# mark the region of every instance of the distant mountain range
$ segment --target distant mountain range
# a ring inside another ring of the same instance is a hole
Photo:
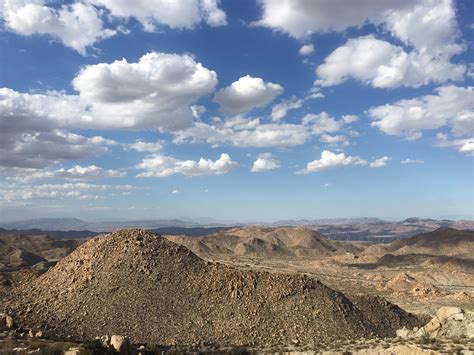
[[[156,233],[164,235],[179,235],[202,236],[228,228],[242,226],[247,227],[256,226],[271,227],[290,226],[311,228],[332,239],[339,240],[352,240],[376,242],[388,242],[445,227],[461,230],[474,230],[474,220],[462,220],[458,221],[426,219],[413,217],[400,221],[387,221],[377,218],[349,218],[305,220],[283,220],[272,223],[251,223],[233,224],[221,223],[215,220],[205,219],[200,223],[192,220],[169,219],[119,221],[90,222],[74,218],[45,218],[33,219],[11,222],[0,222],[0,228],[6,229],[2,233],[10,232],[29,235],[40,234],[46,234],[57,237],[67,237],[72,238],[89,237],[97,233],[127,228],[138,228],[149,229]]]

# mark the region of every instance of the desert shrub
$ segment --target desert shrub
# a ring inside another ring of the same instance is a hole
[[[82,345],[83,350],[84,348],[84,353],[88,355],[100,355],[107,354],[107,352],[103,347],[100,341],[101,340],[94,339],[96,340],[89,340],[85,341]]]
[[[435,338],[431,338],[429,335],[425,334],[418,339],[418,344],[432,344],[436,342],[436,340]]]

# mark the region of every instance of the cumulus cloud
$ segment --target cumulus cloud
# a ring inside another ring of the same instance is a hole
[[[108,146],[114,145],[115,142],[99,136],[87,137],[69,132],[64,129],[73,124],[75,120],[80,119],[81,115],[81,108],[77,98],[55,92],[44,94],[22,94],[10,89],[0,88],[0,165],[9,167],[42,168],[63,161],[75,159],[81,159],[94,155],[102,154],[110,150]]]
[[[355,156],[346,156],[345,153],[341,153],[337,154],[327,150],[323,150],[321,154],[321,158],[319,160],[315,160],[308,163],[305,169],[298,171],[297,174],[307,174],[313,172],[319,172],[338,168],[346,166],[357,165],[366,165],[369,163],[367,161],[359,157]]]
[[[334,135],[322,134],[320,137],[320,142],[336,147],[344,147],[350,145],[349,141],[347,137],[343,135]]]
[[[135,63],[129,63],[124,59],[110,63],[101,63],[85,67],[72,82],[74,87],[80,94],[81,100],[88,105],[88,114],[85,119],[89,127],[94,126],[98,128],[158,128],[166,130],[172,130],[185,127],[193,120],[193,113],[190,105],[200,97],[207,95],[214,91],[217,81],[216,73],[204,67],[188,55],[182,55],[151,52],[143,56]]]
[[[166,177],[177,174],[189,176],[212,175],[219,175],[227,173],[236,168],[238,164],[232,160],[228,154],[221,154],[220,158],[214,161],[202,158],[198,161],[190,160],[179,160],[173,157],[159,155],[155,155],[144,159],[141,163],[137,165],[137,168],[145,171],[137,175],[137,177]]]
[[[310,134],[304,125],[290,124],[262,124],[259,119],[246,119],[240,118],[239,123],[233,119],[218,124],[212,125],[202,122],[196,122],[191,128],[176,132],[175,133],[174,143],[197,142],[204,142],[215,145],[226,144],[241,147],[280,147],[280,148],[297,146],[303,144],[310,138]]]
[[[307,56],[313,54],[314,52],[314,45],[312,44],[305,44],[298,50],[299,54],[303,56]]]
[[[67,198],[84,199],[97,199],[106,198],[110,193],[137,190],[143,189],[132,185],[119,185],[99,184],[81,183],[77,183],[51,184],[22,184],[14,183],[4,184],[0,186],[0,193],[4,202],[13,202],[38,199],[63,199]]]
[[[453,0],[387,0],[381,1],[359,0],[344,2],[329,0],[316,1],[294,0],[261,0],[262,13],[261,18],[255,24],[284,32],[296,38],[301,39],[313,33],[333,31],[341,32],[351,27],[360,27],[369,22],[378,25],[406,44],[413,46],[419,50],[427,49],[439,53],[447,50],[458,51],[456,42],[459,36]]]
[[[145,55],[136,63],[129,63],[124,59],[110,63],[101,63],[84,67],[73,81],[73,85],[80,95],[68,95],[56,92],[47,92],[43,94],[20,93],[6,88],[0,89],[0,111],[2,124],[13,130],[25,128],[33,129],[46,125],[57,128],[116,129],[157,129],[167,131],[189,127],[194,119],[191,104],[200,98],[213,92],[217,82],[217,76],[215,72],[207,69],[188,55],[180,55],[151,52]]]
[[[62,178],[72,180],[86,180],[104,178],[118,178],[126,176],[126,172],[112,169],[104,169],[95,165],[85,166],[76,165],[68,169],[62,168],[55,170],[44,170],[22,169],[22,173],[15,176],[15,180],[25,181],[34,180],[54,178]]]
[[[257,78],[247,75],[234,82],[229,86],[218,91],[214,97],[214,101],[221,105],[222,112],[233,114],[245,113],[255,108],[263,107],[269,104],[272,100],[283,92],[283,86],[269,82],[264,82],[262,78]]]
[[[350,124],[358,120],[358,116],[352,115],[343,115],[340,119],[336,119],[324,111],[317,114],[309,113],[302,118],[302,123],[310,128],[312,133],[316,135],[321,135],[320,140],[324,143],[334,144],[337,143],[345,143],[342,145],[346,145],[349,143],[345,136],[339,135],[332,136],[327,133],[335,133],[343,130],[352,135],[350,128]]]
[[[397,7],[404,9],[413,1],[401,1],[397,0],[379,1],[364,0],[360,1],[341,2],[329,0],[317,1],[293,0],[261,0],[262,13],[261,18],[254,24],[257,25],[271,28],[278,31],[284,32],[298,39],[304,38],[313,33],[319,32],[336,31],[342,31],[350,27],[357,27],[361,26],[370,18],[382,13],[387,10]]]
[[[167,26],[171,28],[193,28],[203,21],[212,26],[222,26],[227,24],[225,12],[219,6],[220,0],[195,0],[179,1],[157,0],[138,0],[131,2],[120,0],[88,0],[93,4],[107,8],[110,12],[112,16],[126,18],[133,17],[141,23],[146,31],[155,31],[158,26]]]
[[[374,87],[383,88],[391,88],[403,86],[416,87],[432,82],[439,83],[449,80],[458,80],[462,79],[466,69],[465,65],[459,64],[453,64],[449,62],[450,56],[435,56],[425,51],[420,52],[416,51],[407,52],[401,47],[393,45],[385,41],[376,39],[373,35],[363,37],[349,40],[346,44],[335,49],[316,70],[317,77],[316,84],[323,86],[332,86],[341,84],[349,78],[353,78]]]
[[[474,155],[474,137],[467,138],[463,139],[454,139],[450,140],[447,134],[437,133],[436,139],[435,146],[440,147],[448,147],[457,149],[460,153],[464,153],[470,155]]]
[[[129,144],[126,145],[127,148],[135,150],[141,152],[155,153],[159,153],[163,148],[163,146],[161,142],[146,142],[138,140],[136,142]]]
[[[386,156],[383,157],[378,159],[377,159],[370,163],[370,168],[381,168],[386,166],[388,161],[392,160],[391,159],[390,157]]]
[[[318,114],[308,114],[304,116],[302,120],[303,124],[311,126],[312,131],[314,134],[333,133],[338,131],[342,128],[344,124],[344,120],[337,120],[332,117],[324,111]]]
[[[406,165],[407,164],[423,164],[424,162],[423,160],[407,158],[408,159],[405,159],[401,161],[400,160],[400,164]]]
[[[280,163],[277,159],[273,158],[271,154],[269,153],[260,154],[253,164],[252,169],[251,167],[251,172],[262,172],[276,169],[280,167]]]
[[[371,36],[351,40],[331,53],[317,70],[319,84],[325,86],[337,85],[351,77],[377,87],[386,88],[404,86],[418,86],[433,82],[462,79],[466,69],[465,65],[457,65],[450,62],[452,57],[467,49],[460,40],[460,33],[456,20],[455,3],[451,0],[388,0],[382,1],[360,0],[345,3],[328,0],[319,1],[291,0],[261,0],[262,16],[255,24],[286,33],[297,39],[303,39],[314,33],[333,31],[341,32],[351,27],[360,27],[368,23],[375,24],[380,31],[388,33],[408,47],[408,51],[384,41],[377,40]]]
[[[384,133],[390,135],[402,135],[413,139],[421,137],[423,130],[433,130],[448,125],[451,127],[452,133],[458,136],[467,135],[472,135],[474,128],[474,87],[460,87],[451,85],[437,88],[434,95],[428,95],[413,99],[403,100],[394,103],[376,107],[369,109],[369,116],[373,118],[372,126],[378,127]]]
[[[64,5],[57,9],[47,6],[45,1],[33,1],[7,0],[0,3],[0,15],[4,20],[6,28],[18,34],[27,36],[35,34],[48,35],[60,41],[66,46],[71,48],[85,56],[87,47],[91,46],[98,41],[116,34],[115,30],[108,29],[104,28],[100,12],[93,6],[89,4],[81,2],[76,2],[72,4]]]
[[[304,100],[300,99],[293,98],[288,100],[284,100],[277,104],[272,107],[271,117],[273,121],[278,121],[284,118],[287,114],[289,110],[297,109],[302,107]]]
[[[21,132],[18,134],[10,135],[0,143],[0,165],[8,167],[39,168],[43,168],[63,161],[83,159],[95,155],[103,154],[109,150],[106,146],[95,144],[91,138],[72,133],[62,131],[54,128],[53,130],[40,132]],[[0,136],[8,136],[3,131]]]

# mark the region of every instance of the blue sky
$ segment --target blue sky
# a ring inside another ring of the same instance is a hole
[[[194,0],[178,1],[148,0],[129,2],[114,0],[53,1],[39,0],[2,0],[0,6],[0,214],[2,221],[35,217],[77,217],[92,220],[207,217],[237,221],[262,221],[372,216],[397,220],[411,216],[458,219],[474,217],[474,88],[474,2],[444,0],[386,1]]]

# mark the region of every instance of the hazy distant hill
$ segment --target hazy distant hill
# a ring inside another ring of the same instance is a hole
[[[178,219],[163,219],[120,221],[90,222],[74,218],[42,218],[11,222],[0,222],[0,227],[7,229],[25,230],[38,229],[45,231],[79,231],[90,234],[128,228],[139,228],[148,229],[160,234],[178,235],[182,234],[196,236],[202,236],[239,225],[271,227],[282,227],[286,226],[301,227],[312,229],[334,240],[361,241],[385,243],[427,232],[433,231],[441,227],[452,228],[460,230],[474,230],[474,221],[468,220],[457,221],[426,219],[413,217],[400,221],[386,221],[376,218],[321,219],[309,220],[284,220],[273,223],[255,223],[228,224],[211,219],[182,220]],[[46,233],[53,236],[54,232]]]

